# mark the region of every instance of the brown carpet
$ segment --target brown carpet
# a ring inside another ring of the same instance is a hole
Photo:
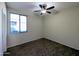
[[[75,56],[79,55],[79,51],[68,47],[58,43],[52,41],[44,38],[40,39],[26,43],[24,43],[24,44],[13,47],[9,48],[8,49],[9,54],[3,54],[6,56]]]

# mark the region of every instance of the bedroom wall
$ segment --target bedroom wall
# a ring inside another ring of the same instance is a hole
[[[4,54],[2,53],[6,51],[6,45],[7,33],[7,19],[6,6],[4,2],[0,2],[0,55]]]
[[[8,12],[19,13],[26,15],[29,15],[28,20],[28,32],[24,33],[18,33],[14,34],[10,33],[10,29],[9,24],[11,23],[8,23],[8,47],[10,47],[21,44],[27,42],[38,39],[39,38],[40,38],[44,37],[49,39],[53,41],[55,41],[68,46],[79,50],[79,7],[71,7],[73,8],[68,8],[63,10],[58,13],[57,14],[44,16],[45,17],[38,16],[28,11],[25,11],[24,9],[24,11],[20,9],[19,11],[17,10],[13,10],[15,9],[8,8]]]
[[[79,50],[79,7],[71,7],[73,8],[69,8],[65,9],[54,15],[45,16],[44,23],[44,37],[49,39],[53,41],[59,42],[60,43],[71,47]]]
[[[2,8],[2,3],[0,3],[0,57],[3,53],[2,48],[2,10],[1,12]]]
[[[28,32],[22,33],[18,33],[14,34],[10,32],[10,28],[9,23],[10,25],[9,20],[8,18],[8,47],[10,47],[14,46],[28,42],[34,40],[41,38],[42,38],[42,17],[38,16],[34,14],[32,14],[34,13],[27,10],[20,10],[22,9],[19,10],[8,8],[8,12],[18,13],[19,14],[28,15]]]
[[[3,2],[3,7],[4,5],[2,13],[2,26],[3,38],[3,43],[2,41],[3,45],[3,51],[5,52],[7,49],[7,14],[6,3]]]

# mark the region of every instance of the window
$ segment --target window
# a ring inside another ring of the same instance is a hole
[[[22,15],[10,13],[10,22],[11,26],[10,24],[11,32],[26,32],[27,30],[27,17]]]

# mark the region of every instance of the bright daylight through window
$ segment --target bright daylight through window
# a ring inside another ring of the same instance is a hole
[[[10,22],[11,26],[10,24],[11,32],[26,32],[27,30],[27,16],[19,15],[20,14],[15,14],[11,13],[10,16]]]

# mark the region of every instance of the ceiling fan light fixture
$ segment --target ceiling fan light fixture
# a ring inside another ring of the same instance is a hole
[[[43,3],[45,4],[39,4],[39,6],[41,9],[42,10],[37,10],[34,12],[40,12],[40,15],[51,14],[50,10],[54,8],[56,6],[52,6],[47,8],[47,4]]]
[[[46,12],[46,10],[42,10],[41,13],[45,14]]]

